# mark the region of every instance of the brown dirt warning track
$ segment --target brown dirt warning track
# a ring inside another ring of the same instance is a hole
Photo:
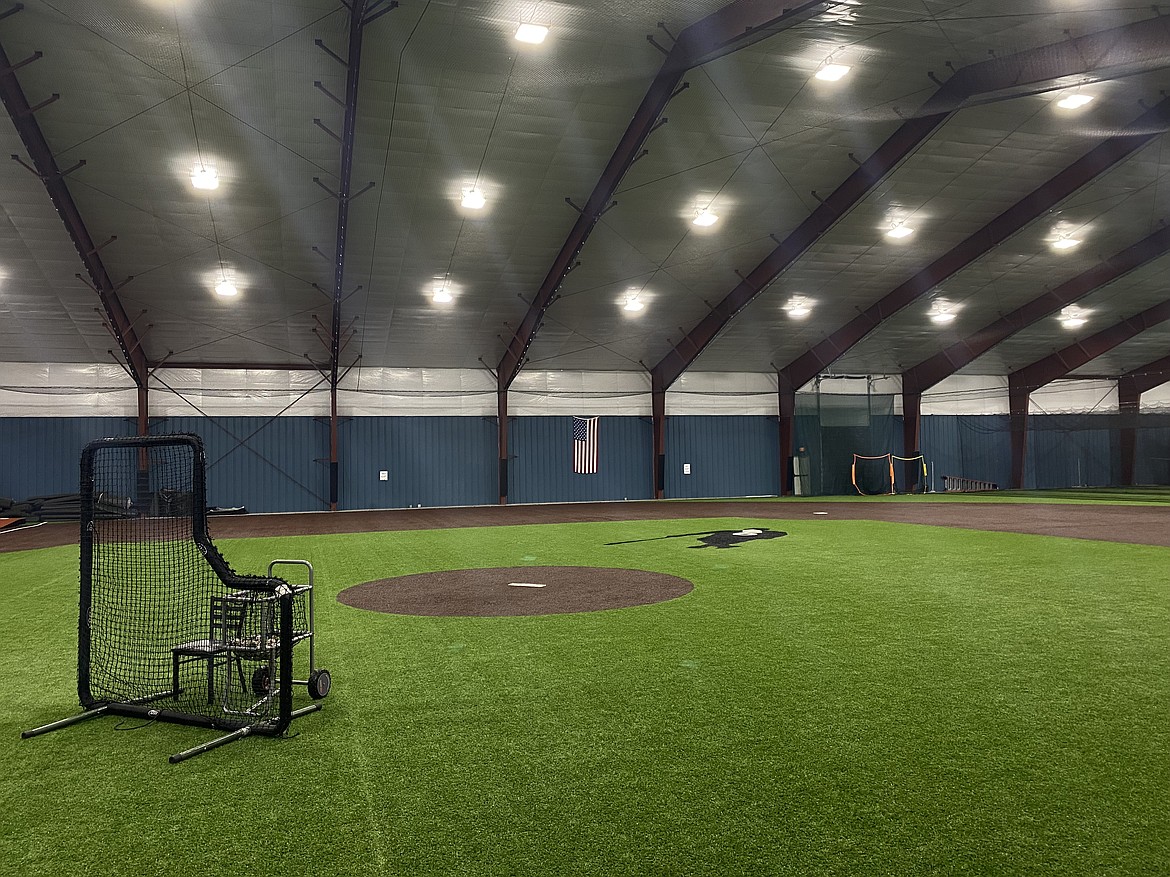
[[[1170,505],[1129,506],[1100,504],[1057,504],[932,502],[928,500],[899,502],[866,501],[796,502],[756,501],[666,501],[626,502],[270,514],[212,517],[209,526],[214,539],[279,536],[558,523],[730,517],[758,520],[870,520],[1100,540],[1170,547]],[[0,552],[78,543],[77,523],[52,523],[0,532]]]

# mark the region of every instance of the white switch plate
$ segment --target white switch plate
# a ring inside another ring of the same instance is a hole
[[[388,470],[379,470],[379,481],[388,481]]]
[[[691,463],[683,463],[683,475],[691,475]]]

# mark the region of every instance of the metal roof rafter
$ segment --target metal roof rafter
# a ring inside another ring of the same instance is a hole
[[[807,19],[833,4],[833,0],[812,0],[788,10],[774,0],[736,0],[683,30],[667,55],[584,207],[578,208],[579,216],[503,354],[497,369],[499,389],[506,390],[518,374],[545,312],[602,215],[611,204],[612,196],[629,168],[641,155],[642,146],[659,124],[658,117],[677,91],[682,76],[690,69],[746,47]]]
[[[1141,333],[1170,319],[1170,299],[1119,322],[1008,375],[1012,486],[1018,489],[1024,486],[1027,439],[1027,422],[1030,404],[1030,395],[1033,391],[1059,379]],[[1134,443],[1133,424],[1123,425],[1121,438],[1122,476],[1123,483],[1132,484],[1134,469]],[[1118,380],[1119,407],[1124,414],[1136,414],[1139,408],[1140,392],[1134,393],[1139,385],[1126,374]],[[1163,367],[1170,361],[1168,357],[1150,365]]]
[[[1009,374],[1008,378],[1009,390],[1018,393],[1029,393],[1063,377],[1132,338],[1170,319],[1170,299],[1131,316]]]
[[[963,368],[992,348],[1018,332],[1092,292],[1109,284],[1170,251],[1170,227],[1163,226],[1144,239],[1030,301],[904,372],[901,379],[904,392],[922,393]]]
[[[800,386],[815,377],[884,321],[981,257],[1043,215],[1091,181],[1115,166],[1170,128],[1170,98],[1166,98],[1138,118],[1124,133],[1107,139],[1017,202],[945,254],[918,272],[784,368],[793,385]]]
[[[1170,381],[1170,355],[1141,366],[1119,376],[1119,390],[1124,383],[1138,396],[1158,386]]]
[[[339,380],[340,358],[342,347],[341,310],[345,297],[343,293],[349,206],[352,200],[375,186],[372,182],[355,194],[352,190],[353,156],[355,143],[360,65],[364,28],[370,22],[399,5],[395,1],[383,6],[383,0],[353,0],[350,8],[348,51],[345,60],[330,50],[318,39],[314,43],[346,68],[346,83],[343,126],[339,137],[317,120],[313,121],[340,142],[339,188],[335,195],[338,203],[335,253],[334,258],[334,280],[331,298],[333,303],[330,336],[330,384],[335,388]]]
[[[108,323],[118,344],[130,375],[141,390],[147,386],[148,373],[147,358],[140,339],[117,294],[117,288],[98,253],[102,246],[95,244],[72,197],[65,179],[67,172],[60,169],[35,117],[36,108],[30,106],[14,72],[25,64],[13,65],[0,44],[0,98],[32,161],[36,174],[41,180],[69,235],[102,304]],[[23,8],[20,3],[8,10],[4,17]],[[42,56],[37,53],[32,60]]]
[[[1170,19],[1156,17],[1137,23],[971,64],[958,70],[910,119],[902,125],[717,305],[652,370],[654,387],[661,392],[674,383],[702,352],[750,302],[861,201],[955,111],[974,102],[985,103],[1035,93],[1037,84],[1050,84],[1072,75],[1127,73],[1170,66]],[[798,388],[834,361],[889,314],[881,302],[783,370]]]

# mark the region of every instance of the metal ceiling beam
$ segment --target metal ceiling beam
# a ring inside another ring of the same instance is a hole
[[[1170,355],[1146,364],[1119,376],[1119,387],[1122,382],[1133,388],[1135,394],[1140,395],[1154,388],[1170,381]]]
[[[675,382],[737,314],[858,203],[962,105],[1006,99],[1051,87],[1066,76],[1104,75],[1170,67],[1170,20],[1156,17],[1141,22],[969,65],[961,69],[805,220],[752,271],[652,369],[653,386],[663,391]],[[859,319],[788,367],[798,388],[817,374],[872,328],[886,313],[884,307]]]
[[[1124,134],[1109,138],[1027,195],[951,250],[920,271],[784,368],[794,385],[800,386],[814,378],[887,319],[978,259],[1043,215],[1091,181],[1124,160],[1170,128],[1170,98],[1166,98],[1135,121]]]
[[[276,363],[244,362],[215,362],[183,361],[167,359],[149,363],[151,368],[218,370],[256,370],[279,371],[317,371],[314,367],[306,363]]]
[[[1031,392],[1065,376],[1141,333],[1170,319],[1170,299],[1123,320],[1084,339],[1009,374],[1009,388],[1013,386]]]
[[[813,0],[788,9],[774,0],[737,0],[681,31],[616,148],[506,349],[497,367],[497,379],[500,390],[508,389],[522,367],[525,356],[549,306],[624,177],[657,124],[660,115],[676,92],[683,76],[688,70],[736,51],[803,21],[831,6],[831,0]]]
[[[17,78],[13,64],[0,44],[0,98],[29,155],[35,168],[75,247],[99,299],[129,372],[139,389],[139,400],[141,409],[148,376],[147,358],[139,337],[116,292],[116,288],[66,184],[65,175],[58,166]],[[144,419],[144,413],[140,410],[140,425]]]
[[[341,320],[349,206],[352,195],[352,175],[355,140],[360,66],[365,17],[371,0],[351,0],[348,45],[346,63],[346,86],[341,144],[334,271],[330,349],[330,378],[332,387],[336,387],[338,380],[342,327]]]
[[[1101,288],[1170,251],[1170,227],[1165,226],[1137,243],[1032,300],[904,372],[902,376],[903,392],[921,394],[969,364],[992,348],[1023,329],[1069,305],[1095,290]]]
[[[1133,337],[1170,319],[1170,299],[1145,310],[1012,373],[1008,375],[1012,460],[1012,487],[1018,489],[1023,487],[1026,457],[1026,434],[1030,392],[1061,378]],[[1132,481],[1132,461],[1129,468],[1129,477]]]

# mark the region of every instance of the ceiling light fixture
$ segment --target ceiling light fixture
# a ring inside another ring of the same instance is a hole
[[[787,312],[790,317],[798,319],[805,317],[811,313],[811,309],[812,301],[803,295],[795,295],[781,308]]]
[[[524,23],[519,25],[513,37],[518,41],[531,44],[538,44],[543,43],[550,29],[546,26]]]
[[[850,72],[851,67],[846,65],[836,64],[827,62],[814,74],[817,79],[833,82],[841,79]]]
[[[1089,311],[1074,305],[1061,309],[1059,319],[1063,327],[1067,329],[1073,329],[1081,327],[1087,322],[1086,317]]]
[[[951,303],[945,299],[940,298],[933,301],[928,315],[932,322],[942,325],[947,324],[954,321],[956,314]]]
[[[1064,109],[1078,109],[1090,103],[1094,100],[1093,96],[1079,92],[1074,93],[1066,96],[1057,102],[1057,106]]]
[[[466,208],[479,210],[483,208],[487,202],[483,192],[473,187],[462,189],[462,193],[461,205]]]
[[[214,288],[216,295],[227,298],[238,296],[238,288],[229,280],[225,277]]]
[[[628,294],[623,308],[627,311],[632,312],[638,312],[643,310],[645,306],[640,299],[640,291],[634,290]]]
[[[890,229],[885,232],[887,236],[894,239],[902,239],[910,236],[914,233],[914,229],[906,225],[901,221],[897,221]]]
[[[437,275],[433,277],[431,294],[433,302],[440,303],[448,303],[454,300],[450,289],[448,283],[449,274],[441,275]]]
[[[1081,243],[1080,239],[1076,239],[1065,233],[1060,233],[1055,241],[1051,243],[1052,248],[1058,250],[1066,250],[1074,248]]]
[[[718,220],[720,216],[711,212],[709,208],[702,208],[697,210],[692,221],[694,225],[702,227],[709,227],[715,224]]]
[[[213,190],[218,188],[219,183],[217,171],[214,166],[202,164],[198,164],[193,167],[191,174],[191,181],[193,186],[198,189],[207,190]]]

